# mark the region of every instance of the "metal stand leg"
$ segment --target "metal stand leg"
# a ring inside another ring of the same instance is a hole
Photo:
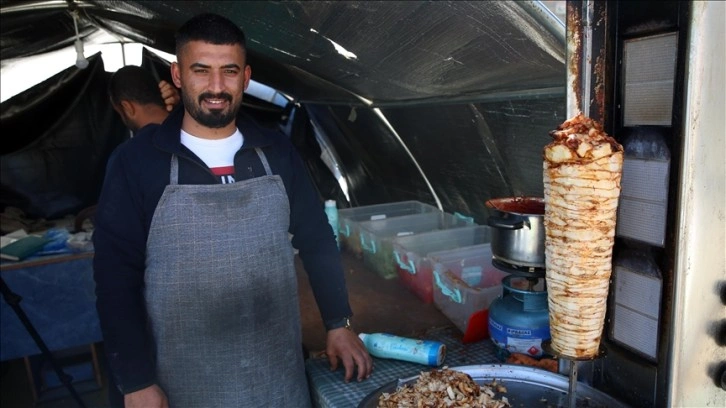
[[[576,390],[578,373],[577,370],[577,361],[573,360],[569,360],[570,367],[569,368],[569,379],[568,402],[568,408],[576,408]]]
[[[580,357],[582,358],[561,355],[554,350],[549,339],[542,343],[542,347],[545,352],[562,360],[567,360],[569,363],[569,378],[568,401],[568,408],[575,408],[577,399],[576,396],[576,389],[578,377],[578,369],[577,365],[578,361],[592,361],[605,355],[605,350],[601,345],[596,356],[592,357]]]
[[[22,297],[12,292],[0,275],[0,290],[4,299],[8,305],[10,305],[20,320],[43,354],[50,362],[60,380],[68,390],[81,408],[87,408],[80,396],[72,385],[72,377],[64,372],[36,330],[23,310],[20,306],[20,302]]]

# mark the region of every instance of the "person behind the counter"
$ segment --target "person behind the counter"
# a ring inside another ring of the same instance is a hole
[[[327,331],[326,352],[334,371],[341,361],[345,369],[344,380],[363,380],[371,374],[372,360],[358,336],[349,328],[350,309],[340,255],[321,202],[294,147],[283,134],[257,126],[241,117],[234,122],[251,75],[243,32],[232,22],[218,15],[204,14],[187,21],[176,34],[177,62],[170,67],[174,84],[181,89],[183,109],[175,109],[161,126],[140,130],[138,135],[120,147],[103,187],[96,216],[94,272],[98,311],[110,372],[123,395],[126,407],[229,407],[252,406],[301,407],[310,406],[301,346],[301,325],[292,245],[299,250]]]
[[[109,98],[114,109],[119,115],[126,126],[135,133],[145,126],[151,124],[161,124],[166,118],[169,112],[180,102],[179,93],[172,85],[163,80],[157,83],[151,73],[139,66],[129,65],[121,68],[112,74],[109,83],[108,90]]]
[[[138,66],[131,65],[120,68],[111,75],[108,85],[108,94],[111,105],[132,134],[138,133],[140,129],[150,125],[159,125],[166,119],[170,111],[174,109],[181,101],[179,93],[175,87],[164,80],[157,82],[150,72]],[[118,146],[111,154],[107,162],[107,169],[115,158],[118,150]],[[91,208],[91,216],[95,218],[96,204]]]
[[[159,125],[166,119],[170,111],[181,102],[179,93],[174,86],[164,80],[157,83],[152,73],[138,66],[130,65],[119,69],[111,75],[108,85],[108,96],[112,106],[126,126],[135,134],[145,127],[151,125]],[[109,381],[108,398],[110,406],[115,408],[124,407],[124,397],[119,391],[111,375]],[[115,159],[118,151],[117,148],[108,159],[107,169]],[[94,219],[98,207],[94,205],[90,210]]]

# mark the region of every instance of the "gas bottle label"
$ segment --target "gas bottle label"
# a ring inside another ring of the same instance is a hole
[[[542,355],[542,346],[541,348],[542,339],[540,338],[521,339],[517,338],[509,337],[507,340],[507,349],[509,352],[526,354],[534,357],[538,357]]]
[[[550,339],[550,333],[549,326],[538,328],[518,328],[506,326],[495,321],[490,318],[489,324],[490,336],[495,345],[512,353],[520,353],[529,355],[535,357],[541,356],[543,352],[541,347],[542,341]]]

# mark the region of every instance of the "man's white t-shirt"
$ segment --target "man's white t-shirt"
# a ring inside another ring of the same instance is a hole
[[[223,184],[234,183],[234,157],[237,151],[242,147],[244,139],[238,128],[234,133],[226,138],[213,140],[196,137],[182,130],[181,133],[181,143],[188,148],[201,159],[211,170],[215,176],[219,177]]]

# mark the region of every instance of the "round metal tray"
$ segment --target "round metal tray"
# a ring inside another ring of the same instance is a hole
[[[508,388],[506,393],[497,393],[497,397],[506,396],[512,407],[568,407],[568,377],[540,369],[521,365],[492,364],[490,365],[477,365],[450,367],[450,369],[467,373],[478,384],[482,385],[495,380]],[[599,391],[581,382],[577,386],[576,392],[577,398],[577,407],[628,408],[626,405]],[[418,379],[418,375],[407,378],[396,380],[384,385],[364,398],[357,408],[375,408],[382,393],[393,393],[398,387],[408,384],[413,384]]]

